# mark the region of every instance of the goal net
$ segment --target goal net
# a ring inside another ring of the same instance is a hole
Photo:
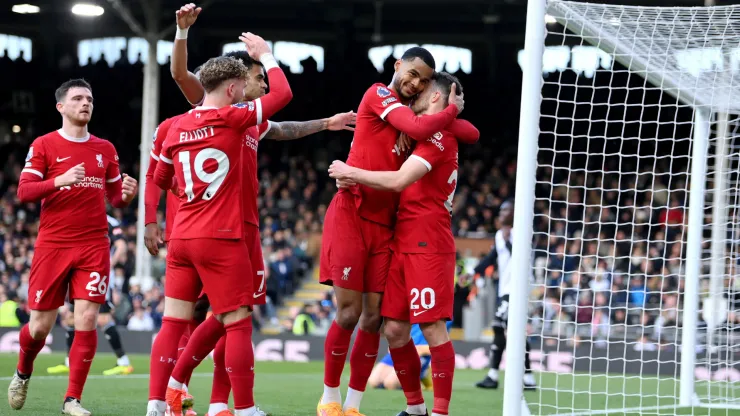
[[[516,245],[529,239],[528,222],[514,223],[514,262],[525,263],[533,278],[527,289],[512,292],[510,303],[527,303],[526,332],[533,348],[532,361],[539,390],[522,394],[517,382],[505,386],[519,388],[517,394],[505,391],[505,409],[515,409],[514,400],[526,402],[516,413],[549,414],[707,414],[706,408],[740,409],[740,216],[738,115],[740,111],[740,6],[680,8],[637,7],[552,0],[530,1],[527,42],[531,40],[532,13],[536,11],[546,33],[536,49],[529,42],[524,54],[525,84],[534,78],[527,78],[527,60],[543,53],[545,74],[539,69],[541,104],[528,114],[524,87],[521,122],[540,120],[538,133],[520,136],[518,174],[528,176],[517,180],[516,216],[532,215],[531,247],[518,256]],[[525,333],[510,316],[507,356],[524,344],[512,338],[512,332]],[[507,374],[521,374],[523,363],[506,359]],[[557,71],[547,69],[569,63],[569,70]],[[571,62],[549,63],[569,56]]]

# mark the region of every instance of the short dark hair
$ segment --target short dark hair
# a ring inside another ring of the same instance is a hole
[[[453,75],[446,72],[435,72],[433,79],[433,86],[441,92],[444,97],[444,101],[445,105],[449,104],[449,95],[451,91],[451,87],[454,83],[456,86],[456,94],[460,94],[463,92],[463,88],[458,78]]]
[[[86,88],[92,92],[91,86],[86,80],[82,79],[72,79],[65,82],[58,87],[55,92],[55,98],[57,102],[61,102],[66,96],[68,92],[71,88]]]
[[[220,86],[224,82],[230,79],[246,79],[248,73],[245,65],[239,60],[232,57],[221,56],[212,58],[203,64],[199,75],[201,83],[208,94]]]
[[[436,66],[435,60],[433,56],[427,49],[420,47],[412,47],[404,52],[401,58],[402,60],[411,61],[417,58],[421,59],[424,63],[434,70]]]
[[[243,62],[242,63],[246,66],[248,70],[251,70],[254,65],[264,66],[262,63],[252,58],[247,51],[233,51],[225,54],[223,56],[235,58]]]

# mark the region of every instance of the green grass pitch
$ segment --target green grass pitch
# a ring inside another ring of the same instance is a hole
[[[621,379],[580,375],[561,375],[556,378],[548,374],[544,379],[537,378],[545,389],[525,395],[533,414],[550,414],[570,412],[574,406],[580,409],[615,409],[673,405],[678,390],[674,382],[662,380]],[[258,362],[256,366],[255,397],[259,406],[274,416],[310,416],[315,414],[315,407],[323,389],[322,363],[296,363]],[[148,390],[148,356],[131,356],[136,373],[128,376],[104,377],[102,371],[113,366],[115,361],[112,355],[100,354],[96,357],[84,393],[83,404],[97,416],[145,415]],[[64,356],[59,354],[39,355],[35,365],[35,373],[30,385],[28,401],[22,411],[12,411],[5,402],[0,403],[0,415],[31,416],[59,415],[67,381],[67,376],[47,376],[46,368],[63,362]],[[455,377],[450,415],[488,416],[502,415],[503,390],[485,391],[477,389],[472,385],[481,378],[485,371],[457,370]],[[405,408],[402,392],[369,389],[365,395],[361,410],[368,416],[392,416]],[[189,389],[196,399],[195,411],[205,416],[210,396],[210,362],[206,361],[196,371]],[[646,414],[740,415],[738,411],[692,409],[658,409]],[[0,353],[0,379],[5,390],[15,368],[17,355]],[[428,406],[432,404],[432,392],[425,392]],[[345,392],[349,369],[347,364],[343,386]],[[621,394],[626,384],[629,397]],[[609,413],[613,415],[637,414],[638,413]],[[538,401],[546,405],[537,408]],[[573,395],[574,390],[582,393]]]

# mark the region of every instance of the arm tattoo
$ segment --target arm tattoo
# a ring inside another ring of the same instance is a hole
[[[282,140],[295,140],[318,132],[327,129],[328,119],[320,119],[316,120],[301,122],[271,122],[271,127],[263,139]]]

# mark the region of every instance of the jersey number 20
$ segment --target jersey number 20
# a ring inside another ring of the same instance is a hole
[[[190,151],[185,151],[179,152],[179,161],[182,165],[185,184],[184,191],[187,197],[188,202],[192,202],[195,196],[193,189],[194,184],[192,174],[193,169],[198,179],[208,185],[202,197],[203,200],[211,200],[222,184],[229,170],[230,164],[228,157],[223,151],[212,148],[206,148],[197,152],[194,158],[192,170],[190,162]],[[217,166],[216,170],[210,173],[204,170],[204,163],[210,159],[216,160]]]

